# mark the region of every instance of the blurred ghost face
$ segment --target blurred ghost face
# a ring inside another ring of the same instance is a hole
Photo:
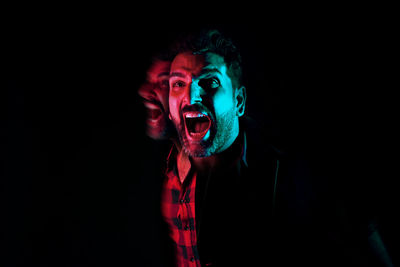
[[[147,72],[147,80],[140,88],[138,93],[142,98],[147,111],[146,126],[147,124],[146,132],[148,136],[156,140],[167,139],[171,137],[171,123],[168,117],[169,111],[168,99],[169,91],[169,85],[168,78],[169,80],[170,62],[168,61],[157,60],[152,64]]]
[[[227,67],[222,57],[214,53],[206,53],[201,55],[186,52],[177,55],[171,65],[169,85],[170,83],[170,88],[169,103],[171,118],[177,130],[180,141],[186,152],[193,157],[207,157],[225,150],[233,143],[239,132],[239,124],[238,117],[243,114],[237,110],[242,107],[236,98],[237,94],[240,90],[233,88],[232,81],[227,72]]]

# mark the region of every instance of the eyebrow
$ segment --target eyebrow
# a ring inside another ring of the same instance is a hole
[[[208,75],[206,74],[213,73],[218,73],[222,75],[222,74],[219,70],[218,68],[214,68],[210,67],[212,68],[204,68],[201,72],[199,76]]]
[[[180,72],[172,72],[170,75],[170,77],[178,77],[185,78],[186,76],[186,75]]]
[[[218,73],[222,75],[222,73],[217,69],[219,68],[204,68],[198,76],[199,77],[204,76],[211,73]],[[178,77],[185,78],[186,76],[186,75],[180,72],[172,72],[170,75],[170,77]]]
[[[158,75],[157,77],[165,76],[169,76],[169,72],[163,72],[159,74]]]

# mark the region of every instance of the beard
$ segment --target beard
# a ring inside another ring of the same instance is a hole
[[[194,143],[188,140],[186,133],[186,127],[184,123],[181,123],[179,129],[178,129],[180,141],[184,150],[189,156],[198,158],[199,157],[208,157],[217,153],[222,152],[221,150],[230,139],[233,133],[235,115],[235,111],[228,111],[213,119],[212,118],[211,126],[209,130],[209,137],[204,140]]]

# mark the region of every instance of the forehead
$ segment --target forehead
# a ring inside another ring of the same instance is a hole
[[[154,82],[163,77],[164,76],[168,76],[169,74],[171,62],[167,61],[163,61],[157,60],[158,61],[154,61],[150,67],[147,72],[147,78],[149,82]]]
[[[171,72],[180,72],[194,75],[198,75],[204,70],[209,68],[210,69],[221,68],[225,67],[224,59],[220,56],[214,53],[194,54],[190,52],[186,52],[177,55],[174,59],[171,65]]]

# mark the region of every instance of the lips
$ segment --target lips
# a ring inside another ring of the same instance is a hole
[[[156,102],[145,101],[144,104],[147,109],[148,115],[148,121],[151,122],[155,122],[159,120],[163,113],[163,110],[161,106]]]
[[[209,116],[201,112],[195,111],[190,111],[192,112],[187,112],[183,114],[186,128],[186,131],[189,137],[193,139],[201,139],[206,135],[209,130],[211,126],[211,120]]]

